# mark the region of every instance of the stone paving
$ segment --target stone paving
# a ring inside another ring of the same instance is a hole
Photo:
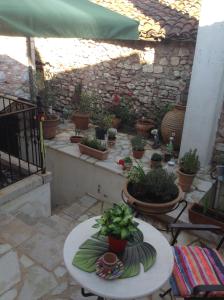
[[[77,202],[67,207],[58,207],[53,213],[51,217],[44,217],[36,219],[32,224],[29,216],[14,213],[13,215],[0,210],[0,300],[35,300],[39,299],[44,300],[60,300],[64,299],[73,300],[82,300],[87,299],[81,296],[79,284],[71,278],[64,266],[62,254],[64,241],[69,232],[79,223],[93,216],[101,214],[102,210],[108,208],[110,204],[103,204],[90,196],[85,196]],[[196,236],[184,235],[180,238],[180,242],[188,243],[195,239]],[[153,296],[153,300],[160,299],[158,293]],[[140,300],[146,300],[149,298],[145,297]],[[96,296],[89,298],[95,300]],[[169,235],[165,234],[168,239]]]

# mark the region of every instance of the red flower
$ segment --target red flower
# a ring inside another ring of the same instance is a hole
[[[125,163],[126,162],[122,159],[121,158],[118,162],[118,164],[123,166],[124,168]]]
[[[113,98],[113,104],[115,105],[119,105],[120,103],[120,96],[116,94],[115,94]]]

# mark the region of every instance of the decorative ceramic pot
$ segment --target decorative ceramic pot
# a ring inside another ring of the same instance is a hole
[[[175,106],[172,110],[167,112],[164,117],[161,124],[161,132],[162,138],[165,144],[169,144],[169,139],[173,134],[174,138],[173,142],[174,148],[175,150],[179,150],[181,142],[182,133],[183,129],[186,106],[176,105]]]
[[[134,210],[140,213],[148,215],[152,214],[156,214],[160,213],[160,214],[164,213],[164,214],[172,210],[183,197],[182,189],[178,186],[179,192],[176,198],[170,201],[165,203],[151,202],[144,202],[134,198],[128,191],[128,182],[126,182],[125,187],[124,185],[122,192],[123,201],[135,209]]]
[[[59,116],[55,115],[50,115],[49,118],[43,121],[43,135],[44,139],[51,139],[55,137],[56,136],[57,128],[57,127],[59,123]]]
[[[121,124],[121,119],[116,117],[112,118],[112,127],[117,129],[120,128]]]
[[[80,143],[80,142],[83,138],[83,136],[71,136],[70,138],[70,142],[73,143]]]
[[[181,188],[183,192],[189,192],[194,179],[196,174],[188,174],[184,173],[179,170],[177,170],[178,177],[179,179],[178,183]]]
[[[116,238],[112,236],[108,236],[109,247],[110,251],[117,253],[123,252],[126,246],[127,242],[127,240],[123,240],[117,239]]]
[[[136,124],[136,129],[138,134],[143,136],[144,137],[148,138],[150,133],[151,129],[153,129],[155,125],[153,120],[149,119],[140,119],[142,120],[138,120]]]
[[[76,129],[84,130],[88,129],[89,121],[89,113],[81,113],[77,112],[73,114],[71,120],[72,118],[72,120],[75,125]]]
[[[107,130],[103,128],[97,127],[95,127],[95,134],[96,138],[101,140],[105,140],[105,137]]]
[[[107,252],[103,255],[102,260],[103,266],[104,270],[105,270],[109,271],[113,269],[116,264],[118,260],[118,259],[117,255],[112,252]]]
[[[137,159],[141,159],[143,157],[145,150],[140,150],[142,151],[137,150],[133,150],[133,157]]]
[[[78,144],[79,148],[81,154],[85,154],[89,156],[93,157],[99,160],[106,160],[108,156],[109,152],[109,150],[101,151],[87,146],[83,144],[80,143]]]

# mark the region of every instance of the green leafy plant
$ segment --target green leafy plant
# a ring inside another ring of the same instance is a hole
[[[188,152],[186,152],[180,160],[179,164],[180,168],[180,171],[187,174],[196,174],[200,167],[200,163],[199,158],[197,154],[197,149],[192,150],[191,148]]]
[[[79,101],[76,101],[74,104],[75,109],[77,112],[84,113],[89,113],[91,112],[92,102],[92,96],[86,92],[82,92],[80,96]]]
[[[116,129],[111,128],[107,130],[109,131],[107,133],[108,135],[108,139],[111,140],[115,140],[116,138]]]
[[[143,166],[137,165],[139,166],[134,166],[131,170],[128,175],[128,188],[131,195],[142,201],[149,202],[155,201],[164,203],[176,198],[175,197],[178,195],[178,188],[175,182],[176,177],[173,173],[169,173],[165,170],[161,168],[154,169],[146,173],[142,167]]]
[[[99,234],[102,235],[109,236],[109,235],[113,236],[118,239],[122,239],[122,240],[131,238],[132,236],[137,230],[138,223],[134,221],[134,217],[132,211],[129,206],[123,203],[119,204],[114,204],[112,208],[104,212],[101,218],[97,219],[95,225],[92,226],[95,228],[99,228]]]
[[[129,157],[126,157],[124,158],[124,162],[127,164],[132,164],[132,160],[131,157],[127,156]]]
[[[142,136],[138,135],[136,136],[131,139],[132,149],[136,151],[144,151],[144,150],[146,143],[145,139]]]
[[[85,137],[81,140],[81,144],[85,145],[91,148],[93,148],[98,150],[103,151],[107,150],[106,144],[103,143],[98,140],[94,137],[95,138]]]
[[[151,157],[151,158],[152,161],[156,161],[161,162],[162,160],[162,155],[161,155],[157,153],[153,153]]]
[[[103,129],[107,130],[111,127],[112,123],[112,115],[109,114],[103,111],[102,111],[97,114],[95,114],[95,117],[94,124]]]

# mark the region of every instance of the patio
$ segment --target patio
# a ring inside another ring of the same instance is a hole
[[[81,290],[79,284],[72,279],[65,268],[62,255],[63,245],[68,233],[79,223],[91,217],[101,214],[102,210],[111,206],[88,196],[84,196],[75,203],[69,206],[62,206],[53,211],[51,217],[33,218],[19,211],[13,214],[6,213],[2,210],[0,216],[0,269],[5,271],[0,273],[0,299],[16,299],[20,300],[31,299],[51,300],[67,299],[76,300],[87,299],[81,296]],[[178,244],[188,244],[196,240],[198,244],[203,241],[192,235],[183,233],[178,240]],[[159,300],[159,292],[153,295],[153,300]],[[170,236],[164,232],[165,237],[169,240]],[[153,221],[148,220],[152,224],[159,225]],[[140,300],[146,300],[149,298],[145,297]],[[169,295],[167,297],[163,299],[169,299]]]

